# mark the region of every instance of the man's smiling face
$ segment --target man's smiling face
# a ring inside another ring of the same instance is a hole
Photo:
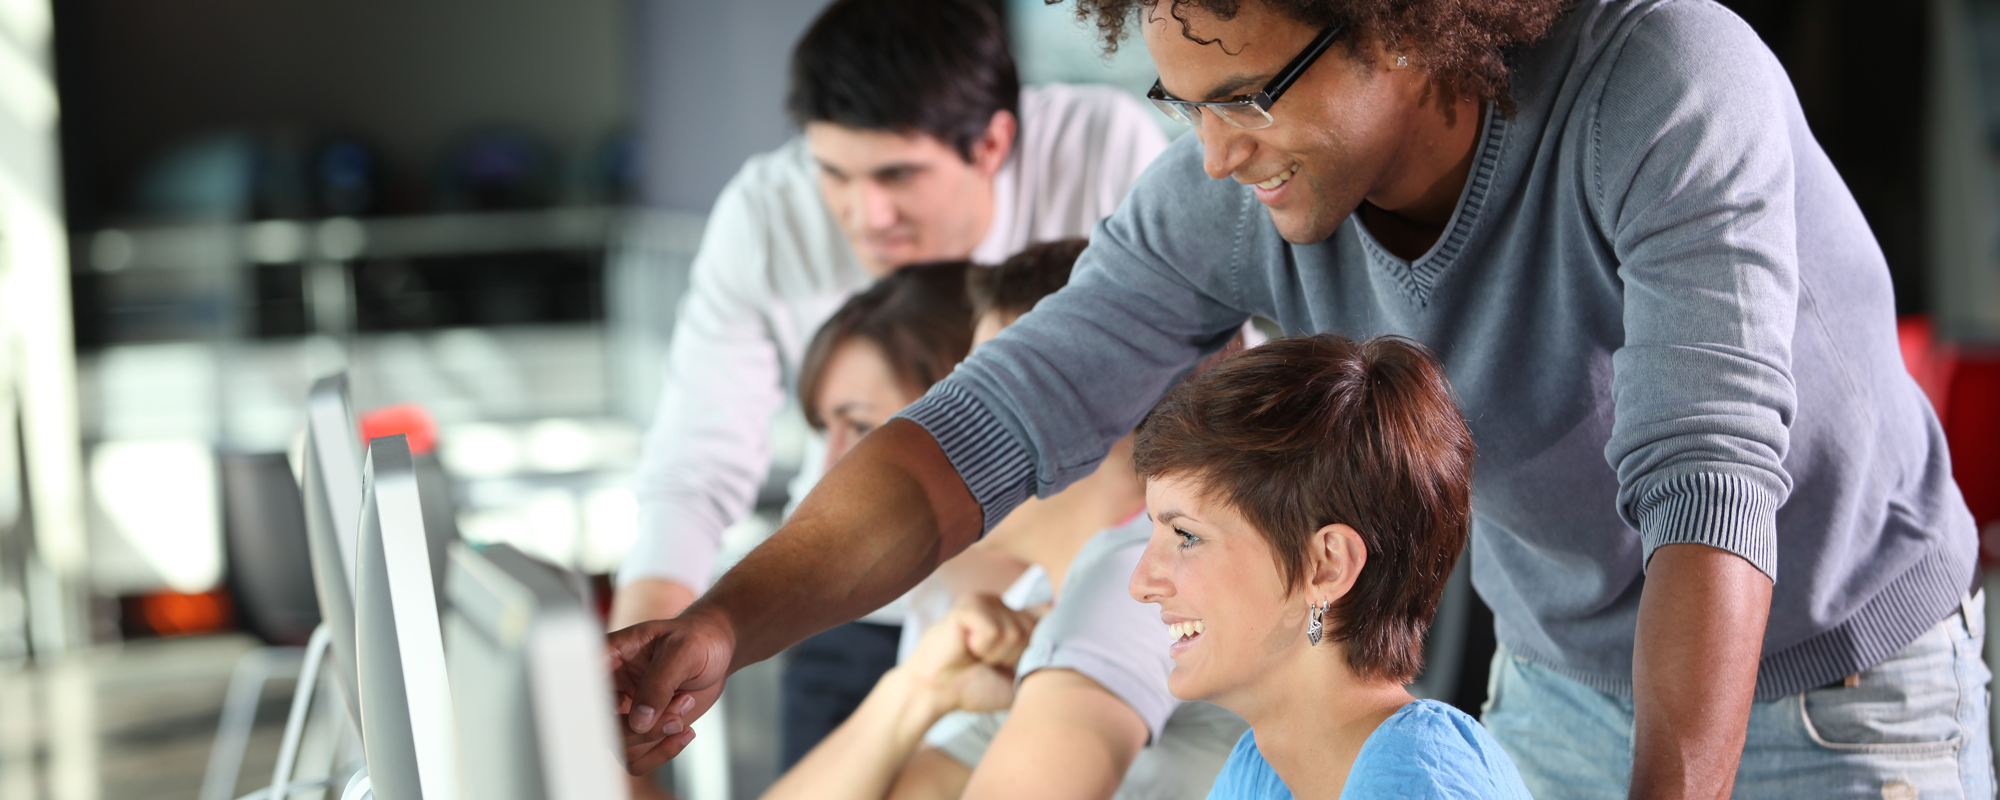
[[[970,161],[954,148],[930,134],[864,130],[819,120],[803,126],[808,146],[819,167],[820,191],[831,213],[839,223],[865,270],[877,278],[911,263],[968,257],[985,235],[992,219],[994,178],[1011,149],[1015,126],[1012,113],[998,112],[985,137],[973,144]]]
[[[1378,56],[1369,61],[1356,58],[1374,45],[1343,34],[1269,109],[1275,124],[1259,130],[1238,129],[1211,112],[1200,115],[1195,131],[1204,146],[1204,168],[1212,178],[1229,178],[1250,186],[1283,237],[1291,243],[1308,244],[1325,240],[1366,199],[1384,200],[1377,195],[1390,183],[1408,137],[1407,120],[1423,98],[1410,81],[1391,79]],[[1187,32],[1211,43],[1203,45],[1184,35],[1182,23],[1165,13],[1166,2],[1142,12],[1144,37],[1167,94],[1186,100],[1218,100],[1258,91],[1320,33],[1308,25],[1276,13],[1255,2],[1247,2],[1226,22],[1196,8],[1181,7],[1178,12],[1189,19]]]

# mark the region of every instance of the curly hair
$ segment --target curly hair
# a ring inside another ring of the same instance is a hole
[[[1439,89],[1451,97],[1476,97],[1493,101],[1511,112],[1505,49],[1542,39],[1567,4],[1567,0],[1076,0],[1077,19],[1095,23],[1107,55],[1115,51],[1139,11],[1169,3],[1168,12],[1189,40],[1206,45],[1216,41],[1202,39],[1193,32],[1185,9],[1193,7],[1227,22],[1248,2],[1260,2],[1272,11],[1320,30],[1344,22],[1349,33],[1342,38],[1351,43],[1378,41],[1389,50],[1409,49],[1411,61],[1429,72]],[[1044,0],[1053,6],[1065,0]],[[1361,48],[1349,47],[1359,56]]]

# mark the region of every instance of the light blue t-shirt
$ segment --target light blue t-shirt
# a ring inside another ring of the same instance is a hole
[[[1530,795],[1515,765],[1485,728],[1468,715],[1436,700],[1418,700],[1401,708],[1370,735],[1355,760],[1342,791],[1342,800],[1363,800],[1367,798],[1425,798],[1530,800]],[[1291,800],[1294,795],[1260,753],[1252,730],[1242,736],[1213,786],[1207,800]]]

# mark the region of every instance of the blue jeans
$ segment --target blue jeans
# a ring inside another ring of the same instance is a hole
[[[1855,688],[1840,684],[1753,704],[1733,796],[1739,798],[1993,798],[1995,782],[1988,718],[1990,672],[1983,661],[1984,604],[1968,599],[1962,607],[1889,659],[1860,674]],[[1633,707],[1631,699],[1605,694],[1516,656],[1503,647],[1494,656],[1482,721],[1514,760],[1533,795],[1541,800],[1625,797],[1631,770]]]
[[[853,621],[825,631],[794,646],[788,653],[788,660],[781,675],[781,772],[794,765],[856,710],[880,678],[895,665],[901,627]]]

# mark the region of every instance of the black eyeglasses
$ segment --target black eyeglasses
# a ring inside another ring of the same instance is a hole
[[[1337,23],[1321,32],[1259,92],[1237,96],[1218,101],[1191,101],[1175,98],[1167,94],[1157,79],[1147,96],[1163,113],[1185,124],[1197,127],[1203,108],[1212,111],[1229,124],[1246,129],[1261,129],[1273,124],[1274,120],[1269,111],[1282,95],[1331,45],[1345,27]]]

